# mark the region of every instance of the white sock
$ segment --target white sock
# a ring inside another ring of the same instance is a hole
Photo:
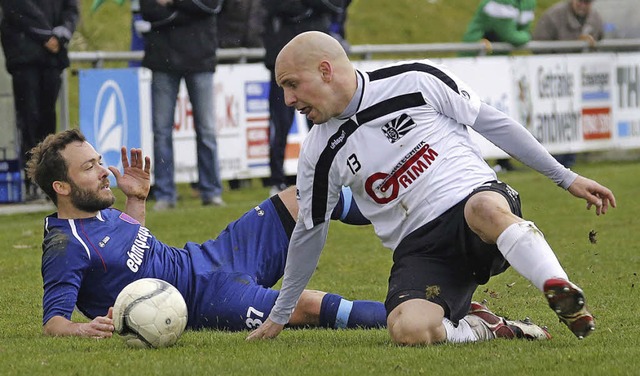
[[[505,258],[517,272],[530,281],[542,292],[545,281],[551,278],[560,278],[568,280],[567,274],[563,269],[553,251],[545,240],[541,231],[537,228],[533,222],[527,221],[515,223],[506,228],[498,238],[496,243],[498,248]]]
[[[456,343],[474,342],[478,341],[478,337],[476,335],[473,331],[468,322],[464,319],[460,320],[457,327],[449,320],[447,318],[443,318],[443,324],[445,328],[446,332],[447,342]]]

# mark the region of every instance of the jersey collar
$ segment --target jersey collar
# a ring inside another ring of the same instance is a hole
[[[345,109],[337,118],[341,120],[345,120],[349,118],[354,115],[357,111],[363,94],[364,83],[364,79],[359,71],[356,70],[357,88],[351,100]]]

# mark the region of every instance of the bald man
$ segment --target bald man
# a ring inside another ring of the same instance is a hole
[[[277,82],[284,90],[286,104],[295,108],[316,124],[304,142],[298,165],[299,215],[291,240],[281,292],[267,321],[247,338],[273,338],[282,330],[314,270],[325,242],[331,210],[337,202],[341,186],[350,186],[360,211],[373,223],[377,237],[394,252],[386,302],[388,328],[393,342],[405,345],[435,344],[447,341],[461,342],[485,339],[465,317],[471,306],[471,299],[477,287],[511,266],[543,293],[549,305],[575,336],[582,339],[595,329],[593,317],[586,308],[584,292],[570,280],[536,224],[522,218],[520,199],[516,190],[497,180],[495,173],[484,161],[479,149],[470,139],[468,126],[474,129],[515,158],[541,173],[572,194],[587,201],[587,210],[594,206],[596,215],[604,214],[616,204],[613,193],[607,188],[562,166],[517,122],[498,110],[482,102],[475,92],[445,68],[427,60],[399,63],[369,72],[355,69],[338,43],[322,33],[308,32],[295,37],[280,53],[276,62]],[[498,328],[486,319],[485,326],[497,335]]]

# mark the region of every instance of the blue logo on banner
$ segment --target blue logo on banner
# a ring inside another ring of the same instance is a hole
[[[266,81],[250,81],[245,83],[246,105],[246,113],[268,113],[269,109],[269,104],[268,99],[270,82]]]
[[[610,98],[610,93],[607,91],[591,91],[587,92],[583,92],[582,96],[582,100],[585,101],[590,101],[609,100]]]
[[[266,113],[267,117],[269,114],[269,102],[270,82],[264,81],[249,81],[245,83],[246,109],[246,113]],[[305,117],[296,113],[293,119],[292,125],[289,134],[295,134],[299,133],[299,126],[300,118],[305,119]]]
[[[122,170],[120,151],[121,147],[126,145],[128,149],[133,147],[137,148],[141,146],[141,133],[140,129],[138,68],[129,69],[87,70],[81,71],[79,84],[80,92],[80,128],[89,141],[103,157],[103,161],[106,166],[116,166]],[[115,185],[115,179],[110,177],[111,183]]]
[[[621,137],[630,137],[631,135],[631,124],[628,122],[619,122],[618,125],[618,135]]]

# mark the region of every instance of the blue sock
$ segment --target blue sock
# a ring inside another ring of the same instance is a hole
[[[320,327],[340,329],[349,328],[382,328],[386,327],[386,311],[383,303],[380,302],[360,300],[352,301],[347,300],[338,295],[327,293],[323,298],[320,310]]]
[[[351,190],[347,187],[342,187],[339,200],[331,215],[331,219],[335,220],[339,220],[344,223],[354,225],[364,225],[371,224],[369,220],[363,216],[354,200],[353,199]]]

